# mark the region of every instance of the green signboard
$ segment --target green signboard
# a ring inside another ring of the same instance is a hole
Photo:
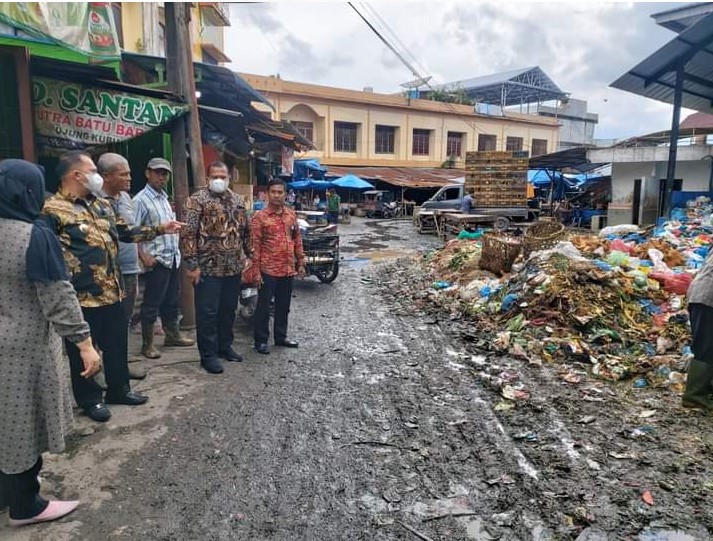
[[[31,35],[46,38],[64,46],[87,54],[93,57],[107,59],[120,57],[121,52],[110,2],[0,2],[0,22],[18,28]]]
[[[70,149],[79,149],[131,139],[158,127],[187,112],[188,107],[164,100],[112,90],[38,77],[32,77],[32,86],[34,124],[37,147],[44,153],[55,153]]]

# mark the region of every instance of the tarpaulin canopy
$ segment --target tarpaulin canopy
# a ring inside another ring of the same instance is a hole
[[[373,185],[355,175],[351,174],[348,174],[344,176],[332,181],[331,184],[336,187],[346,188],[353,189],[372,189],[375,187]]]
[[[319,160],[315,159],[299,159],[294,160],[293,169],[293,179],[296,180],[312,178],[317,179],[324,179],[324,176],[327,171],[326,167],[320,165]]]
[[[295,190],[311,189],[320,190],[324,190],[329,188],[333,185],[331,182],[322,180],[306,179],[300,179],[287,183],[287,188]]]

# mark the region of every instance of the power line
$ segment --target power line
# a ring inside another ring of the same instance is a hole
[[[361,3],[362,8],[376,18],[383,28],[388,32],[398,45],[412,60],[414,64],[424,72],[428,71],[419,61],[414,54],[410,51],[408,47],[398,36],[389,25],[381,16],[375,8],[365,1]]]
[[[362,20],[377,36],[399,59],[411,72],[415,77],[423,80],[426,87],[432,92],[436,91],[433,85],[414,67],[412,63],[405,59],[403,54],[397,50],[379,30],[356,8],[352,2],[347,2],[349,6],[353,9]],[[391,34],[393,38],[405,51],[424,72],[426,71],[423,66],[413,54],[409,51],[407,46],[400,40],[396,34],[374,8],[367,3],[362,2],[361,5],[365,11],[369,11],[371,16],[376,17],[384,28]],[[484,129],[478,126],[474,120],[462,117],[463,113],[455,109],[454,105],[450,102],[439,102],[445,104],[450,112],[460,117],[463,122],[481,134],[487,134]],[[523,139],[523,147],[527,148],[532,145],[527,145]],[[504,116],[504,107],[502,104],[500,108]]]
[[[401,61],[411,72],[414,77],[422,78],[417,69],[411,65],[411,63],[403,57],[403,56],[373,25],[354,5],[352,2],[347,2],[348,4],[374,33]]]

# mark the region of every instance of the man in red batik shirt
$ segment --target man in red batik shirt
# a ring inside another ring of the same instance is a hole
[[[257,307],[254,316],[254,342],[257,353],[268,354],[270,306],[273,296],[275,300],[274,323],[274,338],[276,346],[296,348],[298,343],[287,338],[288,317],[292,294],[293,279],[296,274],[302,278],[306,273],[302,239],[296,214],[293,210],[285,206],[285,184],[282,180],[276,179],[268,182],[267,188],[268,204],[267,208],[256,212],[252,219],[252,233],[253,263],[259,265],[262,281],[259,290]]]

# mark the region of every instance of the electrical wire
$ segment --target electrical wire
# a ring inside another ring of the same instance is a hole
[[[370,16],[376,19],[385,31],[389,33],[394,41],[399,45],[404,52],[400,52],[395,46],[391,44],[385,36],[378,30],[373,22],[368,20],[354,5],[351,1],[347,3],[377,36],[399,59],[411,72],[413,76],[424,81],[424,85],[432,92],[436,91],[435,87],[412,65],[415,64],[424,72],[428,71],[423,66],[383,18],[379,14],[374,7],[364,1],[360,3],[362,10],[369,13]],[[485,130],[477,125],[474,120],[466,119],[462,119],[468,126],[472,127],[475,131],[485,135]],[[440,102],[445,104],[451,113],[462,117],[462,112],[457,110],[451,102]],[[523,148],[529,150],[531,146],[523,140]],[[411,56],[412,61],[406,60],[405,55]],[[504,114],[504,106],[500,105],[500,107]]]
[[[352,3],[348,1],[348,4],[377,36],[402,62],[411,72],[417,78],[423,80],[428,89],[433,92],[435,89],[425,77],[409,62],[405,59],[403,54],[398,51]],[[462,119],[467,125],[471,127],[477,132],[484,134],[486,133],[483,129],[476,125],[474,121],[467,119]],[[441,102],[454,114],[462,117],[462,112],[457,110],[451,102]],[[402,43],[400,39],[398,41]]]

